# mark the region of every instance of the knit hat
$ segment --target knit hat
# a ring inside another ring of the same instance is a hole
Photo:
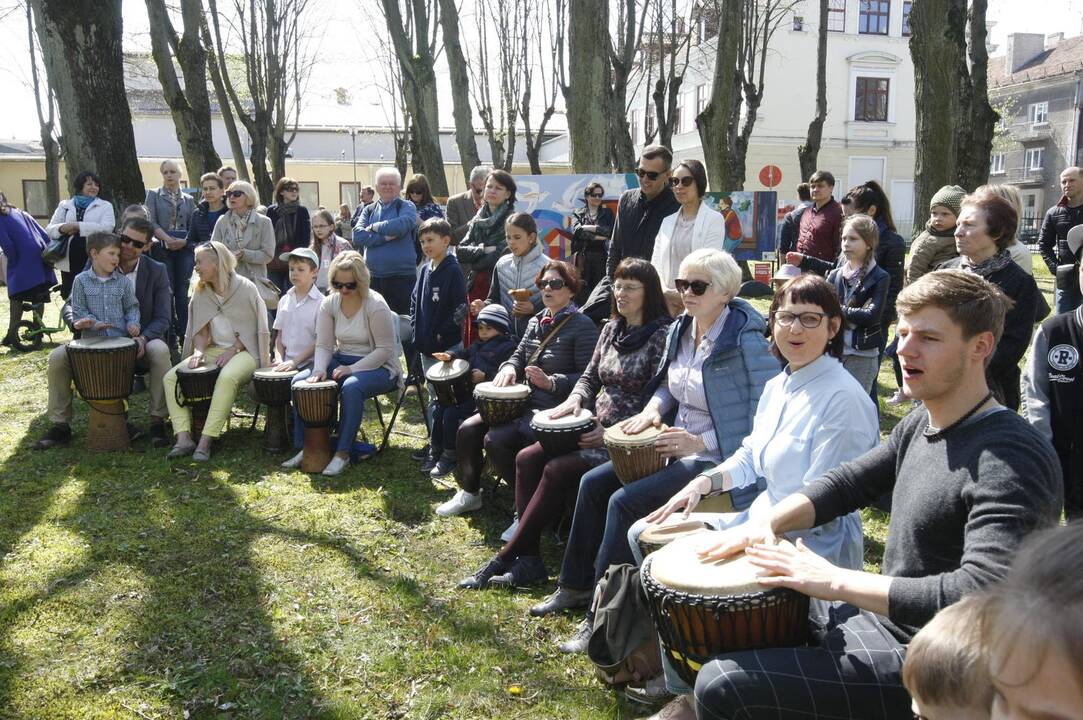
[[[510,319],[507,309],[502,305],[498,303],[493,303],[483,308],[479,313],[476,319],[478,323],[483,322],[492,327],[505,333],[509,333]]]
[[[942,206],[950,209],[957,216],[959,215],[961,202],[967,193],[963,188],[957,185],[946,185],[939,189],[933,196],[930,201],[930,210],[935,206]]]

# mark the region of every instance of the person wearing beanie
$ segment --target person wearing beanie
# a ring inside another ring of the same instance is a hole
[[[954,236],[955,227],[962,199],[967,193],[962,187],[955,185],[947,185],[939,189],[933,196],[930,202],[930,217],[925,229],[912,243],[910,251],[911,258],[907,273],[907,284],[911,283],[940,265],[958,256]]]
[[[433,357],[439,361],[462,359],[470,363],[471,380],[475,384],[492,380],[500,366],[510,358],[517,346],[515,339],[509,334],[510,317],[506,308],[499,304],[491,304],[481,309],[476,319],[476,340],[465,350],[433,353]],[[433,479],[443,477],[454,471],[456,466],[456,440],[457,428],[466,419],[476,413],[475,401],[471,398],[464,402],[453,406],[434,402],[430,457],[435,459],[428,472]]]

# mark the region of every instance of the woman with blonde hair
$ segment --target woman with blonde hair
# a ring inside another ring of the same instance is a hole
[[[239,274],[237,260],[227,247],[215,240],[198,247],[195,252],[195,273],[197,278],[189,305],[188,320],[182,354],[186,359],[166,373],[164,380],[166,400],[177,441],[168,456],[174,458],[191,454],[195,461],[208,461],[213,439],[219,437],[228,418],[238,390],[249,382],[255,370],[269,364],[269,335],[266,307],[253,282]],[[177,370],[183,365],[193,369],[212,362],[220,368],[207,417],[198,445],[191,437],[191,409],[179,405],[176,399]]]
[[[159,169],[163,181],[161,187],[147,191],[144,203],[148,212],[148,219],[153,224],[156,249],[150,256],[165,263],[174,297],[176,314],[175,330],[179,335],[187,323],[187,290],[193,270],[193,246],[189,241],[189,234],[196,209],[195,201],[181,189],[181,167],[175,160],[164,160]]]
[[[258,198],[255,188],[247,181],[235,181],[229,185],[226,194],[226,203],[229,211],[215,224],[211,239],[222,244],[231,251],[237,261],[236,270],[239,275],[254,281],[267,278],[267,264],[272,259],[275,247],[275,232],[272,222],[265,216],[257,212]]]
[[[340,408],[336,453],[322,473],[329,476],[340,474],[349,463],[349,454],[362,421],[365,399],[394,390],[402,381],[401,348],[396,325],[397,319],[382,296],[370,288],[370,273],[361,255],[354,250],[336,255],[329,268],[331,293],[321,304],[317,320],[316,344],[313,367],[296,375],[293,382],[317,382],[332,378],[340,385]],[[294,443],[299,452],[282,466],[288,468],[298,468],[304,459],[301,444],[303,425],[295,411],[294,416]]]
[[[326,210],[319,210],[312,215],[311,224],[312,234],[310,247],[317,255],[319,262],[316,287],[326,295],[329,287],[329,269],[333,261],[340,253],[352,250],[352,245],[350,241],[336,233],[334,219],[330,211]]]

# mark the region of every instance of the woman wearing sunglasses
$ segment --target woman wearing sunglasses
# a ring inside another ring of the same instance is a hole
[[[516,508],[520,521],[509,541],[492,560],[459,584],[462,588],[479,589],[491,584],[506,587],[523,587],[548,580],[548,572],[540,557],[540,541],[544,528],[560,519],[569,493],[577,487],[584,473],[610,459],[602,441],[603,430],[641,411],[646,398],[643,392],[661,364],[670,319],[657,272],[645,259],[627,258],[615,270],[613,287],[614,297],[610,321],[603,328],[591,360],[568,397],[551,415],[555,418],[576,413],[582,408],[594,410],[598,425],[580,438],[578,451],[552,458],[538,442],[530,445],[517,454],[515,480]]]
[[[254,371],[269,364],[269,333],[266,308],[254,284],[238,274],[236,256],[220,243],[212,241],[195,249],[195,273],[198,278],[190,303],[181,363],[166,373],[163,383],[171,421],[176,437],[175,444],[168,456],[172,458],[190,455],[197,461],[209,460],[213,440],[221,435],[238,391],[250,381]],[[183,365],[193,369],[208,363],[215,363],[221,370],[215,384],[210,407],[198,445],[191,436],[191,409],[178,404],[176,399],[177,369]]]
[[[329,269],[331,292],[321,303],[317,319],[316,344],[313,366],[295,376],[292,383],[334,380],[340,385],[340,407],[336,452],[322,473],[328,476],[339,475],[349,465],[349,455],[362,421],[365,399],[394,390],[402,381],[401,348],[396,325],[397,319],[382,296],[370,288],[370,272],[359,252],[348,251],[336,255]],[[296,410],[294,416],[294,442],[303,435],[304,427]],[[285,463],[284,467],[299,467],[303,459],[303,451]]]
[[[437,514],[448,517],[476,510],[482,506],[480,488],[484,449],[497,476],[510,483],[515,481],[516,454],[535,440],[529,425],[534,410],[553,408],[566,398],[591,359],[598,337],[598,329],[591,320],[580,312],[572,300],[579,289],[579,279],[573,267],[561,261],[550,261],[538,272],[534,282],[541,291],[544,309],[532,318],[514,354],[498,371],[492,382],[497,386],[509,386],[525,380],[531,391],[528,408],[521,417],[511,422],[490,428],[478,414],[469,417],[459,428],[456,441],[457,464],[455,476],[460,489],[453,498],[436,509]]]
[[[267,217],[273,225],[275,237],[275,247],[272,257],[267,266],[268,276],[279,289],[280,294],[284,294],[289,288],[289,272],[288,263],[280,259],[283,254],[287,255],[291,250],[307,246],[310,242],[312,234],[310,216],[307,208],[299,203],[299,183],[292,177],[283,177],[276,184],[274,192],[274,203],[267,207]]]
[[[708,186],[705,167],[697,159],[682,160],[675,169],[669,181],[680,207],[677,211],[663,219],[655,240],[651,261],[658,271],[674,314],[681,310],[679,293],[674,291],[674,283],[681,260],[696,250],[703,249],[723,250],[725,239],[725,221],[720,213],[708,207],[702,200]]]
[[[246,181],[235,181],[229,185],[226,194],[226,204],[228,211],[214,226],[212,240],[221,243],[233,253],[237,263],[237,274],[254,281],[267,278],[267,265],[273,256],[275,245],[275,229],[270,219],[256,212],[258,198],[254,187]]]
[[[577,303],[583,305],[594,288],[606,275],[607,246],[615,221],[614,212],[603,204],[605,191],[601,183],[591,182],[584,191],[584,207],[573,211],[571,223],[574,264],[581,277],[582,286],[576,298]]]
[[[683,299],[685,310],[669,328],[664,359],[649,387],[654,392],[641,412],[619,425],[632,435],[653,427],[669,426],[655,440],[655,450],[672,461],[660,471],[622,487],[610,461],[586,473],[581,482],[557,591],[530,610],[538,616],[570,608],[586,607],[597,582],[611,564],[632,562],[626,534],[634,522],[657,508],[695,476],[710,469],[735,452],[750,431],[755,407],[766,382],[780,371],[779,363],[768,350],[765,319],[747,302],[736,297],[742,274],[735,260],[727,252],[699,249],[682,260],[675,284]],[[583,652],[592,627],[589,616],[560,648],[567,652]],[[733,493],[734,506],[747,508],[759,490],[753,485]]]

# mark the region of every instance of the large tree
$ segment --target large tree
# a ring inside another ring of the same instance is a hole
[[[568,63],[570,79],[564,88],[573,171],[577,173],[606,172],[610,169],[610,120],[610,76],[609,49],[605,40],[609,37],[608,3],[585,0],[568,0]]]
[[[469,70],[466,58],[463,52],[460,37],[459,13],[455,0],[439,0],[440,23],[445,54],[448,63],[452,87],[457,91],[452,93],[453,111],[456,133],[456,142],[465,181],[469,182],[469,175],[473,168],[481,164],[476,141],[469,93],[466,89],[470,86]]]
[[[64,154],[69,178],[84,170],[95,170],[103,181],[102,196],[119,208],[145,200],[145,192],[137,157],[130,109],[125,91],[122,44],[122,0],[31,0],[50,87],[55,91],[62,124]]]
[[[969,8],[966,0],[920,0],[915,2],[910,16],[911,32],[910,49],[915,72],[915,104],[917,108],[915,170],[915,207],[927,207],[929,200],[939,187],[946,184],[958,184],[967,189],[986,183],[995,127],[999,117],[989,103],[987,91],[986,0],[973,0]]]
[[[56,120],[56,97],[50,85],[41,81],[38,65],[38,43],[34,30],[32,6],[28,3],[25,5],[32,85],[35,99],[35,107],[39,122],[39,133],[45,159],[46,191],[46,207],[55,208],[60,200],[60,177],[59,168],[61,151],[56,136],[57,129]]]
[[[202,174],[215,171],[221,166],[221,159],[214,146],[212,131],[209,94],[207,88],[207,54],[200,36],[200,27],[204,13],[201,0],[180,0],[180,7],[183,33],[178,37],[164,0],[145,0],[150,22],[151,47],[165,99],[171,111],[191,185],[195,185]],[[183,86],[174,65],[174,57],[183,75]]]
[[[807,181],[816,170],[822,141],[823,129],[827,114],[826,83],[826,76],[829,6],[829,0],[819,0],[817,62],[816,80],[817,88],[816,113],[808,127],[805,143],[797,149],[802,182]]]

